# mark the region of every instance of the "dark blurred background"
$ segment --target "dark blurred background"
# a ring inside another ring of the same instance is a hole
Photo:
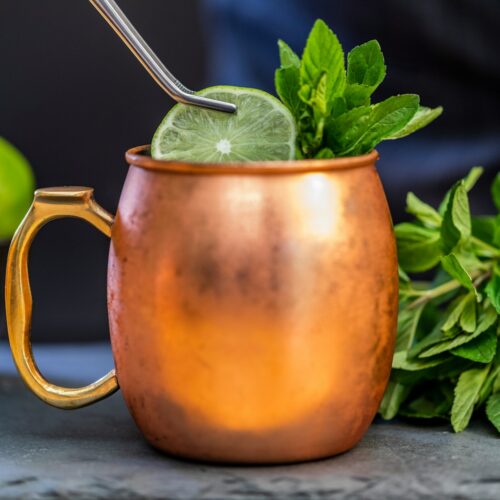
[[[187,86],[197,89],[213,84],[233,84],[273,90],[273,72],[278,63],[276,41],[279,36],[300,52],[314,20],[321,16],[337,32],[346,52],[356,45],[375,37],[381,42],[389,72],[387,80],[377,95],[380,100],[395,93],[416,92],[427,106],[445,105],[445,114],[438,122],[413,137],[382,145],[379,168],[396,222],[404,218],[405,192],[412,190],[426,200],[435,204],[449,186],[475,164],[483,164],[488,172],[471,199],[476,213],[491,211],[487,188],[500,166],[500,2],[496,0],[281,0],[119,0],[120,4],[172,72]],[[155,84],[86,0],[0,0],[0,134],[15,144],[32,162],[39,186],[86,185],[95,186],[97,201],[110,211],[115,211],[127,169],[122,156],[127,148],[149,142],[153,132],[172,103]],[[34,300],[33,339],[46,341],[103,339],[107,337],[106,271],[109,242],[95,230],[79,221],[56,221],[42,231],[32,247],[31,272]],[[5,337],[5,326],[1,326],[0,336]]]

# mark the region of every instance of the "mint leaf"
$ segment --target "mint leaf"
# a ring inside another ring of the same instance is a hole
[[[470,297],[469,295],[463,295],[451,304],[451,309],[447,313],[447,318],[445,322],[442,327],[442,331],[446,332],[454,327],[459,321],[463,311]]]
[[[463,372],[460,376],[457,384],[455,388],[455,396],[451,413],[451,420],[453,428],[456,432],[461,432],[467,427],[473,412],[474,406],[478,400],[480,391],[489,373],[490,367],[487,366],[483,368],[474,369]]]
[[[409,356],[412,358],[420,357],[422,353],[426,352],[430,348],[450,340],[448,333],[442,331],[443,324],[445,323],[445,317],[440,317],[433,325],[427,327],[426,335],[423,335],[414,346],[412,346],[409,352]],[[446,352],[447,349],[444,349],[440,352]]]
[[[456,254],[451,253],[441,258],[441,263],[444,269],[450,276],[456,280],[463,286],[469,290],[474,292],[478,298],[478,294],[471,277],[465,268],[461,263]]]
[[[477,324],[476,307],[476,302],[474,296],[470,295],[466,303],[460,318],[460,326],[464,332],[471,333],[475,332]]]
[[[334,154],[332,150],[329,148],[323,148],[316,154],[315,159],[330,159],[334,158]]]
[[[497,225],[498,224],[496,218],[493,216],[477,216],[471,218],[472,224],[472,235],[481,240],[489,244],[493,244]]]
[[[428,395],[424,395],[414,400],[410,403],[404,406],[399,412],[402,417],[424,419],[434,419],[441,418],[439,419],[447,418],[450,406],[447,401],[436,402],[428,399]]]
[[[488,399],[491,394],[498,392],[495,388],[496,382],[500,375],[500,366],[495,364],[495,358],[500,354],[500,350],[499,348],[492,364],[492,368],[485,383],[484,383],[480,393],[479,399],[477,405],[478,406],[482,405]],[[499,344],[497,340],[497,345]]]
[[[407,283],[411,282],[410,281],[410,279],[407,273],[398,265],[398,275],[400,282]]]
[[[309,103],[315,112],[315,117],[318,122],[321,118],[326,118],[328,111],[328,103],[329,103],[327,94],[328,90],[328,84],[329,78],[327,73],[324,73],[319,80],[317,85],[315,89],[313,89]]]
[[[409,122],[403,128],[386,138],[388,140],[393,140],[405,137],[425,127],[434,121],[442,114],[444,108],[440,107],[432,109],[424,106],[420,106],[415,114]]]
[[[498,274],[498,270],[495,270],[494,274],[488,283],[485,289],[485,292],[492,304],[495,308],[498,314],[500,314],[500,275]]]
[[[494,225],[493,236],[491,242],[492,245],[498,249],[500,249],[500,214],[495,217],[494,221]]]
[[[379,143],[404,127],[417,111],[419,103],[419,96],[411,94],[392,97],[376,105],[372,106],[370,115],[365,127],[361,127],[359,136],[344,150],[337,154],[338,156],[357,155],[368,153]]]
[[[500,371],[499,371],[493,383],[493,389],[492,387],[493,393],[495,393],[500,392]]]
[[[490,330],[481,335],[477,338],[466,344],[458,347],[452,350],[451,353],[457,356],[468,359],[475,362],[484,363],[490,363],[493,359],[495,355],[497,346],[497,336],[494,331]]]
[[[440,235],[439,231],[423,227],[409,223],[403,223],[395,226],[395,232],[397,240],[398,257],[400,266],[407,272],[422,272],[433,268],[439,263],[442,254],[441,250]]]
[[[469,192],[473,189],[477,182],[484,172],[484,168],[479,166],[476,166],[472,168],[468,174],[464,179],[464,186],[467,192]]]
[[[354,48],[348,55],[347,84],[344,94],[349,109],[370,104],[370,97],[386,76],[386,68],[383,55],[379,44],[376,40],[372,40]]]
[[[451,253],[458,244],[470,237],[471,233],[471,217],[467,193],[464,181],[459,181],[451,190],[441,226],[441,236],[444,253]]]
[[[303,111],[303,103],[299,97],[300,81],[300,70],[294,66],[289,66],[278,69],[275,74],[275,86],[278,95],[283,102],[290,110],[296,119],[298,120]]]
[[[312,119],[307,131],[304,135],[307,141],[302,144],[304,152],[310,155],[314,156],[323,143],[323,139],[326,120],[329,113],[329,102],[327,97],[328,81],[328,75],[325,71],[321,76],[315,88],[313,88],[306,84],[301,87],[299,93],[299,97],[310,109],[312,113]]]
[[[348,149],[354,143],[355,143],[367,128],[370,117],[372,111],[370,106],[363,106],[351,110],[341,115],[337,118],[331,119],[326,122],[325,128],[326,142],[333,151],[340,151]]]
[[[495,394],[491,395],[487,402],[486,407],[486,413],[489,420],[494,425],[498,432],[500,432],[500,392]]]
[[[302,85],[308,85],[312,88],[316,88],[322,76],[326,73],[328,77],[328,85],[326,89],[326,94],[328,101],[332,101],[334,97],[342,95],[344,90],[346,79],[346,74],[343,49],[336,36],[322,20],[317,20],[310,34],[303,54],[301,68],[301,81]]]
[[[365,106],[370,105],[370,97],[372,92],[369,86],[358,84],[348,84],[345,89],[344,94],[344,101],[346,104],[346,110],[350,110],[357,107]],[[338,116],[338,110],[336,116]]]
[[[482,174],[484,170],[482,167],[477,166],[473,167],[464,179],[462,179],[466,192],[470,192],[475,185],[477,181]],[[444,214],[447,208],[451,193],[455,186],[446,193],[446,194],[443,200],[438,209],[438,212],[442,215]]]
[[[493,183],[491,191],[492,193],[492,198],[495,205],[498,211],[500,211],[500,171],[496,176]]]
[[[300,69],[301,62],[299,56],[282,40],[278,40],[281,67],[284,68],[290,67],[294,67]]]
[[[408,403],[404,405],[400,412],[401,415],[412,418],[423,418],[427,419],[434,418],[448,418],[453,401],[453,389],[448,382],[441,383],[426,387],[425,393]]]
[[[412,214],[425,225],[436,228],[441,226],[442,218],[438,212],[434,208],[420,200],[420,199],[411,192],[407,196],[407,204],[406,211],[411,214]]]
[[[395,349],[395,353],[402,351],[406,352],[413,344],[416,334],[419,321],[423,311],[424,307],[421,306],[411,311],[404,309],[398,316],[398,336]]]
[[[411,387],[391,380],[389,383],[380,406],[379,412],[384,419],[389,420],[394,418],[397,414],[400,407],[410,393]]]
[[[412,359],[408,357],[408,351],[400,351],[395,353],[392,366],[395,369],[400,369],[408,371],[418,371],[423,370],[437,366],[445,362],[450,358],[447,357],[435,357],[431,359],[419,360],[421,359]]]
[[[348,111],[347,105],[345,97],[335,97],[332,102],[330,108],[331,106],[330,113],[331,119],[337,118],[342,115]]]
[[[352,84],[360,84],[369,87],[373,92],[382,82],[386,75],[386,68],[383,53],[377,40],[371,40],[352,49],[348,55],[347,83]]]

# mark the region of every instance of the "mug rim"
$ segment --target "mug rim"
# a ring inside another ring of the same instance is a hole
[[[364,155],[329,159],[312,159],[280,161],[213,163],[191,162],[168,160],[155,160],[149,155],[150,145],[144,145],[129,149],[124,156],[129,165],[149,170],[178,173],[203,174],[266,174],[299,173],[342,170],[373,166],[380,157],[376,150]]]

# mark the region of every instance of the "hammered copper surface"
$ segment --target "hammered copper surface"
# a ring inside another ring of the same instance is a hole
[[[108,289],[111,335],[118,377],[125,399],[139,427],[154,446],[170,453],[204,460],[266,463],[305,460],[332,455],[349,449],[360,440],[377,411],[390,371],[397,319],[397,259],[390,214],[375,167],[376,154],[351,159],[235,166],[202,166],[152,161],[138,148],[128,153],[130,168],[112,232]]]

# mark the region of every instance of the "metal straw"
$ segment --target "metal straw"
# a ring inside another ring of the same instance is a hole
[[[110,25],[154,79],[166,93],[178,102],[194,105],[231,113],[235,112],[237,108],[234,104],[207,98],[196,95],[175,78],[149,46],[125,15],[114,0],[89,0],[92,4]]]

